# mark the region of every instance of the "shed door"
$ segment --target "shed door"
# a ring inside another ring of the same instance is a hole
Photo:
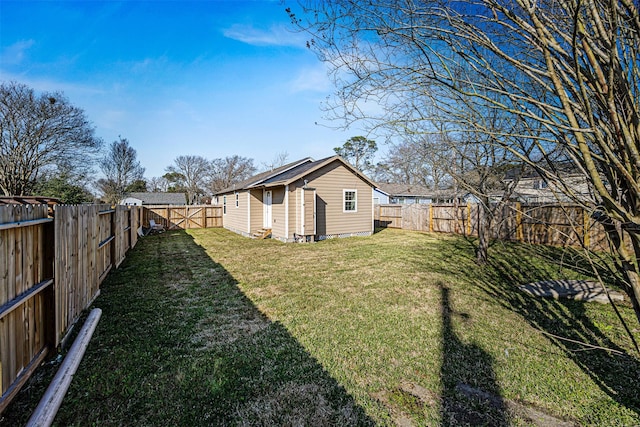
[[[272,225],[272,191],[264,191],[263,198],[263,227],[271,229]]]
[[[303,196],[302,235],[316,235],[316,193],[315,189],[307,188],[303,190]]]

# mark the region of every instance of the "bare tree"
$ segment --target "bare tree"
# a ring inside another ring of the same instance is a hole
[[[289,156],[288,152],[283,151],[276,154],[274,158],[269,162],[262,162],[262,166],[264,171],[270,171],[282,166],[286,164]]]
[[[95,137],[93,128],[86,117],[84,111],[74,106],[59,92],[38,95],[26,85],[14,82],[3,82],[0,87],[0,189],[4,195],[25,195],[30,194],[40,175],[45,172],[52,173],[58,170],[83,176],[94,164],[96,155],[102,143],[100,139]]]
[[[147,180],[147,188],[152,192],[167,192],[168,190],[168,181],[163,177],[152,177]]]
[[[210,164],[208,160],[202,156],[188,155],[178,156],[174,161],[174,165],[169,166],[165,169],[169,174],[165,174],[165,178],[170,177],[177,177],[174,181],[186,191],[189,204],[200,203],[200,197],[206,194],[206,185],[207,179],[210,173]]]
[[[127,139],[120,137],[119,140],[114,141],[110,144],[109,149],[105,156],[100,160],[100,169],[106,177],[97,181],[98,186],[103,195],[104,200],[113,204],[119,203],[126,195],[130,186],[138,181],[143,180],[143,176],[145,170],[137,159],[137,154],[135,149],[130,146]]]
[[[617,260],[620,284],[630,297],[640,321],[640,114],[640,15],[637,2],[631,0],[547,1],[530,2],[525,0],[433,1],[428,2],[408,0],[401,2],[378,1],[334,0],[329,1],[301,1],[310,11],[304,21],[289,10],[293,22],[313,35],[308,45],[332,67],[338,95],[332,111],[347,121],[365,119],[376,126],[408,132],[420,127],[439,106],[438,95],[443,93],[446,99],[460,95],[477,102],[485,109],[492,108],[509,114],[524,123],[538,123],[545,131],[525,137],[535,139],[535,150],[524,150],[509,137],[502,145],[535,168],[545,179],[563,183],[546,153],[560,152],[571,160],[593,187],[593,200],[575,199],[598,217],[605,227]],[[360,106],[364,100],[377,100],[384,108],[384,114],[373,116]],[[474,73],[457,73],[461,66]],[[564,187],[568,196],[575,197],[570,188]],[[624,235],[631,243],[631,250],[624,243]]]
[[[376,165],[374,176],[377,181],[410,184],[418,184],[430,188],[436,191],[442,188],[444,184],[450,182],[448,171],[451,158],[444,155],[442,150],[447,147],[439,142],[440,135],[422,135],[416,138],[407,138],[400,143],[392,145],[383,160]]]
[[[229,157],[214,159],[211,163],[211,168],[210,187],[213,193],[216,193],[231,186],[232,184],[240,182],[254,175],[257,170],[253,163],[253,159],[235,155]]]

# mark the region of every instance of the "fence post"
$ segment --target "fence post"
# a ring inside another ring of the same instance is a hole
[[[515,209],[516,207],[516,239],[521,242],[525,241],[524,240],[524,237],[522,219],[522,215],[521,204],[520,202],[516,202]]]
[[[433,204],[429,204],[429,232],[433,232]]]
[[[116,232],[117,228],[117,206],[113,208],[113,212],[109,212],[110,218],[110,228],[111,226],[110,235],[113,238],[110,244],[110,257],[111,263],[110,261],[111,266],[115,267],[118,261],[117,259],[118,253],[117,249],[118,243],[118,236]]]
[[[471,234],[471,206],[470,202],[467,202],[466,214],[467,224],[467,236],[470,236]]]
[[[57,317],[56,312],[58,306],[56,303],[56,297],[54,289],[56,285],[55,268],[55,253],[56,243],[55,222],[43,224],[43,277],[47,278],[49,277],[54,278],[54,285],[45,290],[43,295],[44,299],[44,334],[45,344],[51,345],[51,348],[55,348],[57,344],[56,339],[57,334],[56,327],[56,321]]]

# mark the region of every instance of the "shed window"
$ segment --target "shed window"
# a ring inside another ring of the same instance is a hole
[[[226,209],[227,199],[226,195],[224,196],[223,197],[223,215],[227,214],[226,213]]]
[[[343,202],[344,212],[357,212],[357,194],[356,190],[343,190]]]
[[[239,206],[239,193],[236,192],[235,195],[235,207],[238,208]]]

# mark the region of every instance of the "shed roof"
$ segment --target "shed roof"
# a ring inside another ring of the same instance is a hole
[[[353,173],[373,187],[376,187],[375,183],[340,157],[336,155],[315,161],[308,157],[268,172],[264,172],[226,189],[219,192],[216,194],[223,194],[235,191],[244,190],[252,188],[264,188],[290,184],[331,163],[336,161],[342,164]]]
[[[388,195],[398,197],[415,197],[419,196],[428,197],[433,197],[435,192],[423,186],[415,184],[386,183],[380,183],[376,185],[376,186]]]
[[[129,197],[141,200],[144,205],[186,205],[186,198],[184,193],[155,192],[133,192],[129,193],[127,197]]]
[[[253,186],[256,184],[264,181],[287,171],[303,163],[312,162],[312,158],[309,157],[293,162],[287,164],[269,171],[262,172],[247,179],[232,185],[214,194],[223,194],[245,189]]]

